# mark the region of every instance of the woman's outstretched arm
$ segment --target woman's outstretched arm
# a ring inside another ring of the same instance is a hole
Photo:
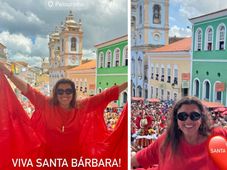
[[[128,84],[129,83],[125,82],[120,85],[118,85],[119,89],[119,93],[120,93],[126,89],[128,85]]]
[[[120,93],[126,89],[127,87],[127,82],[111,87],[98,94],[94,95],[96,96],[89,97],[85,99],[83,99],[79,102],[81,107],[82,106],[85,107],[85,105],[87,109],[93,110],[99,106],[104,106],[111,102],[111,101],[119,99],[118,98]]]
[[[22,93],[27,93],[28,90],[27,83],[22,80],[16,76],[6,67],[4,63],[0,62],[0,71],[8,77],[15,85]]]

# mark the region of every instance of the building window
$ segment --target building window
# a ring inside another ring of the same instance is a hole
[[[221,93],[220,91],[216,93],[216,101],[220,101],[219,102],[221,101],[222,91]]]
[[[142,97],[142,90],[141,86],[138,86],[137,90],[138,88],[138,96],[141,97]]]
[[[138,77],[141,78],[142,78],[142,71],[143,69],[142,64],[142,60],[139,56],[138,61],[138,69],[139,67],[138,72]]]
[[[156,69],[156,80],[159,80],[159,66],[157,64]]]
[[[140,5],[139,8],[139,23],[142,24],[142,13],[143,9],[142,11],[142,5]]]
[[[213,32],[211,27],[208,27],[206,31],[206,37],[205,50],[210,51],[214,48],[212,47],[213,45],[213,41],[212,43],[213,39]]]
[[[75,37],[74,37],[72,38],[71,39],[71,51],[76,51],[76,45],[77,41]]]
[[[195,37],[195,51],[201,51],[202,49],[202,31],[199,27],[199,29],[197,29]]]
[[[161,100],[165,99],[164,98],[164,89],[161,89]]]
[[[145,92],[145,97],[147,100],[148,96],[148,89],[145,89],[144,94]]]
[[[133,57],[132,59],[132,63],[130,64],[132,65],[131,68],[132,66],[131,70],[132,68],[131,72],[133,78],[135,75],[135,61]]]
[[[176,86],[178,83],[178,70],[177,66],[175,66],[174,71],[174,82],[173,82]]]
[[[169,65],[168,64],[167,73],[167,83],[171,83],[171,69]]]
[[[153,98],[154,90],[153,92],[154,89],[152,85],[151,87],[151,96],[149,97]]]
[[[119,48],[115,50],[114,55],[114,65],[115,67],[119,66],[120,62],[119,64],[120,58],[120,49]]]
[[[176,101],[177,99],[177,93],[174,93],[174,99],[172,100]]]
[[[155,98],[158,98],[158,88],[156,88],[156,91]]]
[[[167,100],[170,100],[170,91],[167,91]]]
[[[161,17],[160,12],[161,8],[160,5],[156,4],[153,6],[153,23],[156,24],[160,24],[161,22]]]
[[[99,68],[103,68],[104,66],[104,54],[101,52],[99,56]]]
[[[151,79],[154,79],[154,67],[155,66],[151,65]]]
[[[222,91],[215,91],[217,90],[216,87],[217,83],[221,83],[220,82],[216,82],[214,85],[214,90],[215,88],[214,93],[215,101],[220,102],[222,101]]]
[[[106,67],[109,68],[111,67],[111,57],[112,59],[111,51],[108,50],[106,56]]]
[[[127,101],[127,93],[125,91],[123,94],[123,103],[126,103]]]
[[[226,32],[225,34],[226,30],[225,27],[222,23],[222,25],[218,26],[217,31],[217,43],[216,47],[217,45],[217,50],[224,50],[225,48],[225,38]]]
[[[164,82],[164,77],[165,71],[164,66],[162,66],[161,71],[161,81]]]
[[[194,82],[194,96],[199,97],[199,82],[200,81],[196,80]]]
[[[144,80],[146,80],[147,82],[148,78],[148,65],[145,65],[144,68]]]
[[[203,99],[208,100],[209,102],[210,98],[210,83],[207,81],[205,81],[203,87],[204,87],[203,90],[204,88],[203,95]]]
[[[122,66],[128,66],[128,47],[126,46],[123,51],[123,61]]]

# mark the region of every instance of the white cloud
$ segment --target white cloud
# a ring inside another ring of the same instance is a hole
[[[31,55],[36,56],[48,57],[46,56],[49,55],[48,43],[49,41],[48,36],[45,37],[37,36],[35,40],[35,43],[31,45],[33,46],[30,48],[32,48]]]
[[[32,57],[29,55],[24,54],[20,53],[15,53],[12,59],[12,61],[22,61],[27,63],[31,66],[34,66],[41,67],[42,58],[38,56],[32,56]]]
[[[95,49],[83,49],[83,59],[96,59],[96,53]]]
[[[9,21],[15,20],[14,19],[14,17],[7,12],[5,11],[0,11],[0,18],[4,18]]]
[[[176,3],[179,4],[180,8],[179,10],[180,14],[188,18],[190,18],[202,15],[216,11],[226,8],[227,8],[227,1],[219,0],[183,0],[172,0],[172,3]]]
[[[34,23],[37,24],[43,24],[44,22],[40,20],[37,16],[38,15],[36,15],[33,13],[29,11],[29,12],[26,13],[26,15],[28,22]]]
[[[180,37],[191,37],[191,29],[187,28],[181,28],[175,25],[174,26],[170,28],[169,35],[171,37],[175,37],[173,36]]]
[[[48,57],[48,37],[43,37],[37,36],[33,45],[31,38],[25,36],[20,33],[18,34],[11,34],[7,31],[5,31],[0,33],[0,42],[6,46],[8,51],[8,56],[10,60],[21,61],[25,61],[30,63],[28,64],[36,64],[40,65],[40,63],[36,63],[41,61],[41,58]]]
[[[21,52],[25,54],[30,54],[31,52],[32,41],[31,40],[20,33],[18,34],[11,34],[7,31],[4,31],[0,33],[0,42],[2,42],[7,48],[9,52],[14,53]]]
[[[30,11],[23,12],[9,5],[8,3],[4,2],[0,2],[0,18],[4,20],[15,21],[21,21],[21,24],[30,23],[36,24],[36,25],[45,23],[40,19],[39,19],[37,15]]]

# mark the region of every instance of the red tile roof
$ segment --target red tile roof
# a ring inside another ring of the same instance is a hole
[[[82,65],[73,68],[68,71],[82,70],[91,69],[96,68],[96,60],[91,60],[91,61],[84,63],[86,64],[80,64]]]
[[[191,38],[185,38],[183,39],[178,41],[162,47],[151,50],[144,51],[147,52],[170,52],[185,51],[190,51],[191,49]]]

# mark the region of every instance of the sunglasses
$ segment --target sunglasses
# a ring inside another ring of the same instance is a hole
[[[63,95],[64,93],[68,95],[72,94],[74,92],[72,88],[69,88],[65,89],[57,89],[56,91],[57,95]]]
[[[188,118],[189,116],[192,121],[196,121],[200,119],[202,115],[201,114],[201,113],[196,112],[192,112],[189,114],[185,112],[181,112],[177,114],[177,119],[182,121],[186,121]]]

